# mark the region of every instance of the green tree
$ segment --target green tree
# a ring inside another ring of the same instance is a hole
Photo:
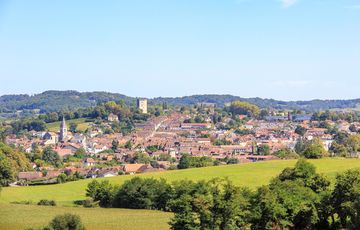
[[[111,148],[114,152],[118,149],[119,145],[119,141],[115,139],[112,141],[112,147]]]
[[[239,101],[235,101],[233,102],[232,102],[230,107],[229,110],[233,115],[245,115],[257,117],[260,113],[260,111],[259,107],[253,104],[246,102]]]
[[[337,214],[340,220],[340,228],[355,229],[360,229],[360,170],[349,170],[345,172],[337,175],[336,180],[336,184],[332,196],[332,203],[334,208],[334,212]]]
[[[4,154],[0,152],[0,186],[8,186],[9,184],[15,180],[15,173],[9,160]]]
[[[328,155],[328,153],[325,149],[320,140],[314,140],[306,147],[303,153],[304,157],[308,158],[309,159],[316,159],[324,157]]]
[[[64,173],[62,173],[58,175],[57,180],[57,181],[59,184],[64,183],[67,181],[67,175]]]
[[[166,183],[164,179],[157,180],[152,178],[144,178],[136,177],[126,182],[117,190],[114,201],[114,206],[121,208],[143,209],[147,209],[168,210],[168,203],[172,195],[172,189],[170,185]]]
[[[58,167],[62,165],[62,163],[60,159],[60,157],[57,152],[56,152],[49,146],[50,147],[46,147],[43,151],[42,160],[43,160],[48,163],[56,167]]]
[[[174,185],[174,198],[171,202],[171,211],[175,213],[175,214],[170,223],[172,229],[244,229],[248,223],[249,211],[249,204],[250,190],[239,188],[233,185],[230,181],[221,179],[215,179],[208,182],[201,181],[196,183],[184,181],[179,182]]]
[[[151,159],[147,153],[138,152],[131,158],[130,162],[133,163],[135,163],[150,164],[151,160]]]
[[[74,152],[74,157],[80,159],[82,159],[86,157],[86,153],[85,149],[81,147],[82,148],[77,149],[75,153]]]
[[[257,151],[258,155],[260,155],[265,156],[270,155],[270,149],[269,145],[265,144],[261,144],[263,145],[258,146]]]
[[[274,155],[282,159],[295,159],[299,158],[299,155],[294,151],[290,149],[286,148],[287,149],[282,149],[275,152],[274,151]]]
[[[70,130],[69,128],[70,132],[75,133],[77,132],[78,125],[75,123],[70,123]]]
[[[99,206],[107,208],[113,206],[113,201],[115,193],[116,187],[110,184],[109,180],[101,181],[99,184],[96,180],[93,181],[89,183],[86,191],[86,195],[89,197],[93,198],[94,201],[99,202]]]
[[[301,126],[297,126],[296,130],[295,128],[295,133],[303,137],[307,131],[307,129]]]

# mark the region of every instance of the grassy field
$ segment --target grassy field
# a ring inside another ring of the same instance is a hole
[[[70,128],[70,124],[73,124],[71,123],[77,124],[77,129],[80,131],[84,131],[88,128],[90,127],[91,122],[86,122],[86,119],[84,118],[81,118],[77,119],[67,120],[66,122],[68,129]],[[60,130],[60,121],[56,122],[46,124],[47,127],[49,131],[54,132],[56,132]]]
[[[145,177],[164,178],[169,181],[173,181],[185,179],[198,180],[208,180],[217,177],[227,177],[237,185],[242,186],[246,186],[254,189],[259,186],[268,184],[270,180],[281,172],[284,168],[294,166],[296,160],[289,160],[287,161],[273,161],[234,165],[191,169],[185,170],[168,171],[143,174],[138,174],[137,176]],[[85,189],[90,180],[82,180],[80,181],[54,185],[7,188],[3,188],[0,198],[0,203],[9,203],[15,201],[31,201],[36,202],[42,199],[52,199],[57,201],[61,205],[71,205],[74,200],[85,199]],[[314,160],[309,161],[317,167],[318,172],[323,173],[333,181],[337,173],[351,168],[360,168],[360,159],[326,158],[328,159]],[[106,178],[115,184],[119,184],[135,176],[133,175]]]
[[[28,205],[0,204],[0,229],[3,230],[23,230],[30,227],[34,228],[43,226],[48,224],[55,215],[67,213],[76,214],[80,216],[87,230],[95,230],[99,229],[106,230],[116,229],[127,230],[136,230],[151,229],[164,230],[169,228],[168,223],[172,214],[158,211],[137,210],[115,209],[87,208],[63,207],[51,207]]]

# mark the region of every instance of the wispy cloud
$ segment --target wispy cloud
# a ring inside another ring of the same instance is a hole
[[[287,8],[292,6],[298,2],[300,0],[279,0],[281,1],[284,8]]]

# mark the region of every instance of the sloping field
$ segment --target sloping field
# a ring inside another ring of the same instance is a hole
[[[273,161],[234,165],[191,169],[159,172],[155,173],[139,174],[136,176],[146,177],[163,178],[170,182],[184,179],[199,180],[208,180],[217,177],[227,177],[237,185],[242,186],[246,186],[254,189],[259,186],[268,184],[270,180],[281,172],[285,168],[295,166],[296,160],[288,160],[286,161]],[[3,188],[0,198],[0,203],[9,203],[15,201],[31,201],[36,202],[42,199],[51,199],[56,200],[59,205],[71,205],[74,200],[85,199],[85,189],[90,180],[81,180],[81,181],[67,183],[63,184],[42,186],[8,188]],[[334,181],[337,172],[341,172],[353,168],[360,168],[360,159],[326,158],[327,159],[313,160],[309,161],[314,164],[319,172],[324,174]],[[128,175],[106,178],[115,184],[121,184],[126,180],[131,179],[135,175]]]
[[[77,129],[80,131],[84,131],[88,128],[90,128],[90,126],[91,122],[86,122],[86,119],[84,118],[78,118],[80,119],[67,120],[66,123],[68,129],[70,129],[70,124],[72,124],[73,123],[77,125]],[[60,121],[56,122],[46,124],[46,128],[47,127],[49,131],[54,132],[58,132],[60,129]]]

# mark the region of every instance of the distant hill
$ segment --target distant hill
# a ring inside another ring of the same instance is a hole
[[[22,115],[37,113],[42,113],[71,109],[86,108],[94,106],[99,103],[109,101],[116,101],[123,100],[128,104],[135,103],[136,98],[127,96],[122,94],[105,92],[88,92],[66,91],[45,91],[45,92],[31,96],[26,94],[18,95],[4,95],[0,97],[0,112],[2,116],[7,115],[14,114],[18,111],[22,111]],[[262,108],[289,109],[293,110],[297,109],[311,112],[315,111],[333,109],[339,109],[356,108],[359,103],[360,105],[360,99],[348,100],[323,100],[301,101],[292,101],[288,102],[271,99],[253,98],[243,98],[231,95],[213,95],[197,95],[181,97],[167,98],[160,97],[149,100],[149,104],[157,104],[166,103],[170,105],[192,105],[203,102],[212,103],[216,103],[218,107],[223,107],[225,103],[228,103],[237,100],[246,101],[257,105]]]
[[[43,113],[63,110],[66,109],[71,109],[86,108],[94,106],[97,104],[102,102],[123,100],[127,103],[131,103],[135,101],[135,99],[121,94],[104,92],[88,92],[66,91],[45,91],[45,92],[31,96],[27,95],[5,95],[0,97],[0,113],[14,113],[20,110],[24,110],[28,112],[35,110],[38,112]]]
[[[161,103],[165,102],[169,104],[178,105],[191,105],[203,102],[214,103],[221,107],[225,104],[233,101],[238,100],[249,102],[257,105],[261,108],[290,109],[288,110],[304,110],[310,112],[322,110],[338,109],[355,108],[360,104],[360,99],[348,100],[322,100],[300,101],[288,101],[290,102],[276,100],[272,99],[252,98],[242,98],[237,96],[229,95],[194,95],[192,96],[179,97],[171,98],[165,98],[159,97],[152,100],[153,103]]]

